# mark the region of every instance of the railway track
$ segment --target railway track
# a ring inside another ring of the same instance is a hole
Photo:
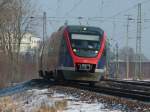
[[[147,86],[139,86],[139,84],[135,85],[135,83],[132,85],[131,84],[126,86],[125,88],[126,83],[122,83],[114,80],[114,81],[102,81],[106,83],[108,83],[109,82],[110,86],[106,86],[102,84],[100,84],[101,82],[97,84],[95,85],[97,86],[90,86],[86,84],[69,81],[63,82],[65,83],[60,83],[56,82],[53,80],[50,81],[41,79],[35,79],[28,81],[18,84],[14,86],[3,89],[0,90],[0,97],[18,93],[21,92],[28,91],[26,90],[37,88],[49,88],[49,87],[57,85],[66,86],[77,88],[85,90],[87,90],[99,93],[110,95],[114,96],[127,98],[137,100],[146,102],[150,102],[150,88]],[[133,89],[133,86],[136,87],[136,89]]]
[[[106,84],[109,88],[109,86],[113,87],[126,89],[131,90],[144,91],[142,92],[146,91],[144,92],[150,92],[150,85],[149,87],[148,83],[143,83],[136,81],[136,83],[134,82],[121,81],[117,80],[107,80],[103,82],[105,82],[105,86]]]
[[[128,89],[124,88],[120,88],[113,86],[109,87],[100,85],[92,86],[90,86],[86,84],[82,84],[69,82],[70,83],[66,83],[62,85],[65,86],[69,86],[85,90],[87,90],[99,93],[110,95],[114,96],[127,98],[137,100],[146,102],[150,102],[150,92],[148,92],[145,90],[146,91],[130,88]],[[150,91],[150,88],[149,89]]]
[[[109,80],[105,80],[103,81],[112,82],[120,83],[124,84],[122,83],[127,84],[135,85],[138,86],[136,85],[143,86],[148,86],[149,87],[150,86],[150,82],[148,81],[136,81],[124,80],[125,81],[120,80],[116,80],[108,79]]]

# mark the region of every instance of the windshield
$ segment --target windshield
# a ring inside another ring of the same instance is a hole
[[[77,34],[72,34],[71,37],[71,41],[73,52],[77,55],[83,57],[95,57],[97,55],[100,48],[100,42],[99,35],[93,35]]]

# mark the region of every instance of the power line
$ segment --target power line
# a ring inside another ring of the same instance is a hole
[[[114,18],[104,17],[97,17],[99,16],[95,17],[66,17],[64,16],[60,17],[54,16],[50,16],[52,17],[47,17],[47,19],[55,21],[57,20],[61,20],[72,19],[77,19],[77,20],[82,18],[83,19],[91,21],[109,21],[113,22],[114,20]],[[123,18],[115,18],[115,22],[125,22],[125,19]],[[29,17],[31,18],[42,19],[42,16],[38,15],[38,16]],[[146,19],[146,22],[150,22],[150,21],[147,20],[150,20],[150,19]]]
[[[63,21],[67,19],[78,20],[80,19],[81,21],[81,19],[87,21],[87,20],[90,21],[98,21],[109,22],[113,22],[114,20],[114,18],[110,19],[111,18],[99,17],[48,17],[47,16],[48,20],[53,21]],[[114,21],[120,23],[125,23],[125,18],[124,20],[120,20],[120,19],[124,19],[122,18],[119,19],[119,18],[116,20]]]
[[[81,4],[82,0],[79,0],[78,2],[74,4],[72,8],[71,7],[70,11],[66,12],[65,15],[66,16],[67,16],[75,9]]]
[[[125,12],[127,12],[132,9],[136,8],[138,5],[139,4],[136,4],[126,9],[119,12],[114,15],[109,17],[109,18],[113,18]],[[145,1],[141,2],[141,4],[146,4],[144,3],[150,2],[150,0],[143,0]]]
[[[136,5],[133,5],[133,6],[119,12],[114,15],[109,17],[109,18],[113,18],[125,12],[127,12],[132,9],[137,7],[137,3]]]

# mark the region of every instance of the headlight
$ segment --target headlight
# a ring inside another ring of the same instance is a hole
[[[74,49],[72,50],[75,52],[78,50]]]
[[[95,51],[95,53],[98,53],[98,51]]]

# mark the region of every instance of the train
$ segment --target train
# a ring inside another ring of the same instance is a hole
[[[41,63],[42,65],[39,71],[40,76],[45,78],[49,78],[53,77],[56,80],[62,81],[66,80],[70,80],[88,82],[96,82],[100,81],[104,77],[106,70],[106,34],[101,28],[92,26],[72,25],[64,25],[57,30],[59,31],[54,32],[49,39],[45,41],[43,50],[42,55],[42,61]]]

